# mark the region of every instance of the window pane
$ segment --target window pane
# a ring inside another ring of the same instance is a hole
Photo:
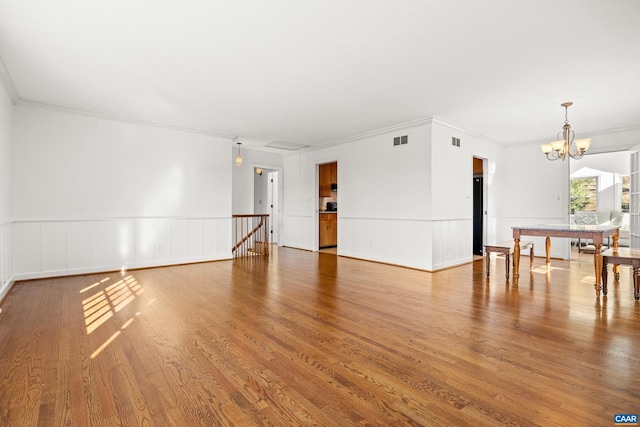
[[[597,177],[588,177],[586,178],[579,178],[571,179],[570,185],[571,189],[571,212],[572,214],[578,211],[597,211]]]
[[[622,185],[621,208],[621,212],[629,212],[630,194],[630,176],[622,176]]]

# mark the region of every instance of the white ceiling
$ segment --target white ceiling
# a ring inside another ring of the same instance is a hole
[[[15,101],[41,103],[133,119],[140,119],[237,136],[258,146],[277,140],[314,146],[432,115],[503,143],[553,139],[564,121],[563,101],[574,101],[568,117],[578,137],[590,132],[640,126],[640,0],[241,0],[111,0],[0,0],[0,53],[5,65],[4,81]]]

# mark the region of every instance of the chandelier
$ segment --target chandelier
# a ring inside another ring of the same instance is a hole
[[[575,134],[568,121],[568,107],[572,105],[572,102],[565,102],[560,105],[565,108],[565,120],[562,131],[557,134],[557,140],[550,143],[540,145],[542,150],[549,160],[556,160],[560,159],[565,160],[567,155],[571,158],[576,159],[580,159],[588,149],[591,143],[591,139],[588,138],[578,139],[574,141]]]

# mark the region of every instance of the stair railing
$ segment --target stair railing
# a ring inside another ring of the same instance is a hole
[[[258,255],[269,255],[270,232],[269,225],[269,214],[235,214],[231,216],[234,220],[234,225],[235,243],[232,249],[233,258]]]

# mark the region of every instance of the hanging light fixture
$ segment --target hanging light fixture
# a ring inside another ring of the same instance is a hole
[[[580,159],[588,149],[591,143],[591,139],[588,138],[578,139],[574,141],[575,134],[568,121],[568,107],[572,105],[572,102],[566,102],[560,105],[565,108],[565,120],[562,131],[558,133],[556,141],[541,145],[542,150],[549,160],[565,159],[567,155],[571,158],[576,159]]]
[[[241,166],[242,164],[243,159],[241,155],[240,150],[241,142],[237,142],[238,148],[238,153],[235,160],[237,166]]]

